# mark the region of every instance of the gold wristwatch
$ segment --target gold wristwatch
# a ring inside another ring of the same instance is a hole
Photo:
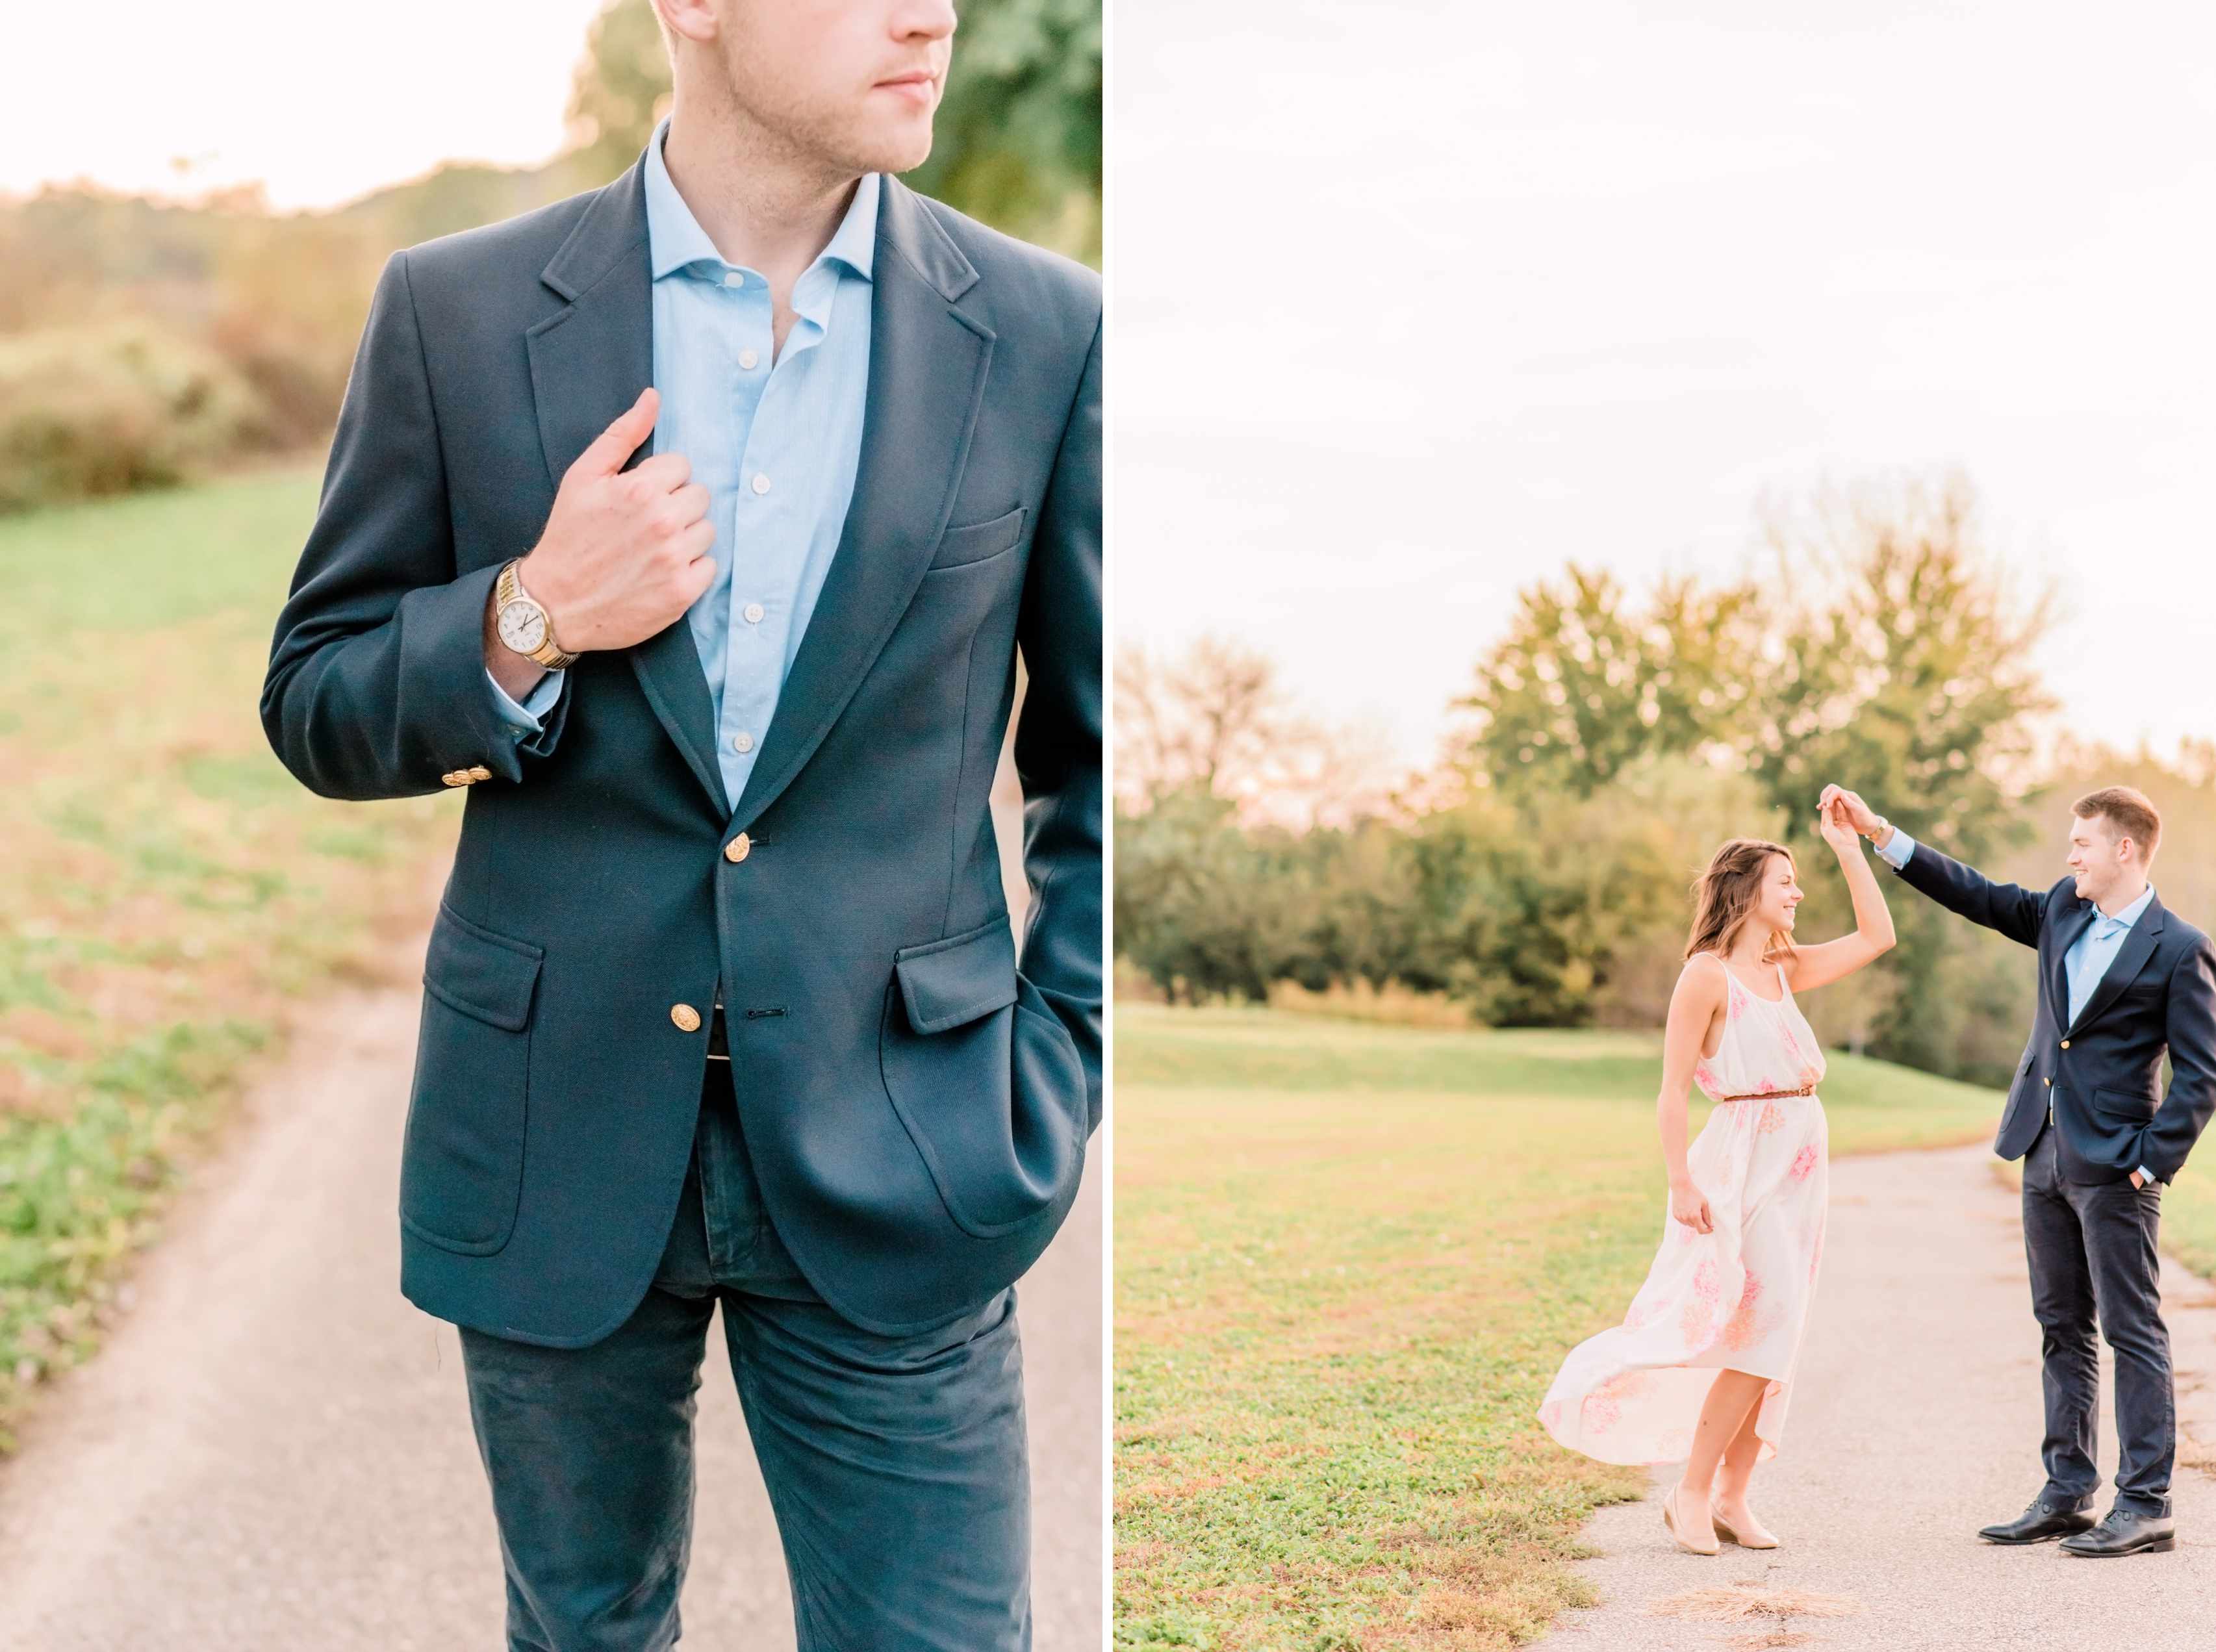
[[[524,591],[518,571],[520,558],[511,559],[500,571],[496,587],[497,636],[505,646],[548,668],[559,669],[569,665],[581,656],[560,649],[554,639],[547,610]]]

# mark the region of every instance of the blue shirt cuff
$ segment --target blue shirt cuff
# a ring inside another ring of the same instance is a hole
[[[500,713],[520,737],[541,731],[541,718],[558,696],[565,674],[562,669],[549,669],[520,704],[506,692],[488,668],[484,675],[494,693]]]
[[[2158,1180],[2147,1168],[2143,1164],[2136,1167],[2143,1179],[2144,1183],[2151,1184]]]
[[[1897,871],[1904,867],[1911,857],[1916,846],[1915,841],[1906,832],[1896,824],[1883,846],[1876,848],[1877,854]]]

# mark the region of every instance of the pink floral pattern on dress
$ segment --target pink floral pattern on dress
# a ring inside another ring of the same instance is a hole
[[[1647,1277],[1620,1322],[1587,1339],[1567,1354],[1539,1409],[1540,1421],[1560,1444],[1608,1462],[1653,1464],[1682,1462],[1714,1372],[1728,1366],[1769,1378],[1755,1422],[1763,1460],[1776,1454],[1823,1247],[1829,1137],[1821,1102],[1813,1093],[1715,1107],[1689,1150],[1688,1167],[1711,1209],[1714,1231],[1698,1235],[1663,1209],[1664,1230]],[[1825,1073],[1825,1057],[1779,971],[1780,999],[1772,1002],[1733,979],[1719,1051],[1696,1064],[1694,1077],[1710,1098],[1816,1086]]]

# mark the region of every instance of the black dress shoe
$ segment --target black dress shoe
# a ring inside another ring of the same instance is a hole
[[[2091,1513],[2041,1497],[2028,1505],[2023,1514],[2013,1521],[1985,1526],[1978,1534],[1982,1539],[1997,1544],[2029,1544],[2087,1532],[2096,1525]]]
[[[2169,1515],[2150,1515],[2123,1508],[2113,1508],[2096,1528],[2063,1541],[2059,1546],[2069,1554],[2088,1557],[2106,1557],[2144,1551],[2164,1552],[2176,1549],[2175,1519]]]

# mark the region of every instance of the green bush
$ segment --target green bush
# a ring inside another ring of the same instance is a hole
[[[175,484],[225,459],[268,445],[274,433],[271,412],[262,394],[219,354],[140,319],[47,329],[0,339],[0,511]]]

